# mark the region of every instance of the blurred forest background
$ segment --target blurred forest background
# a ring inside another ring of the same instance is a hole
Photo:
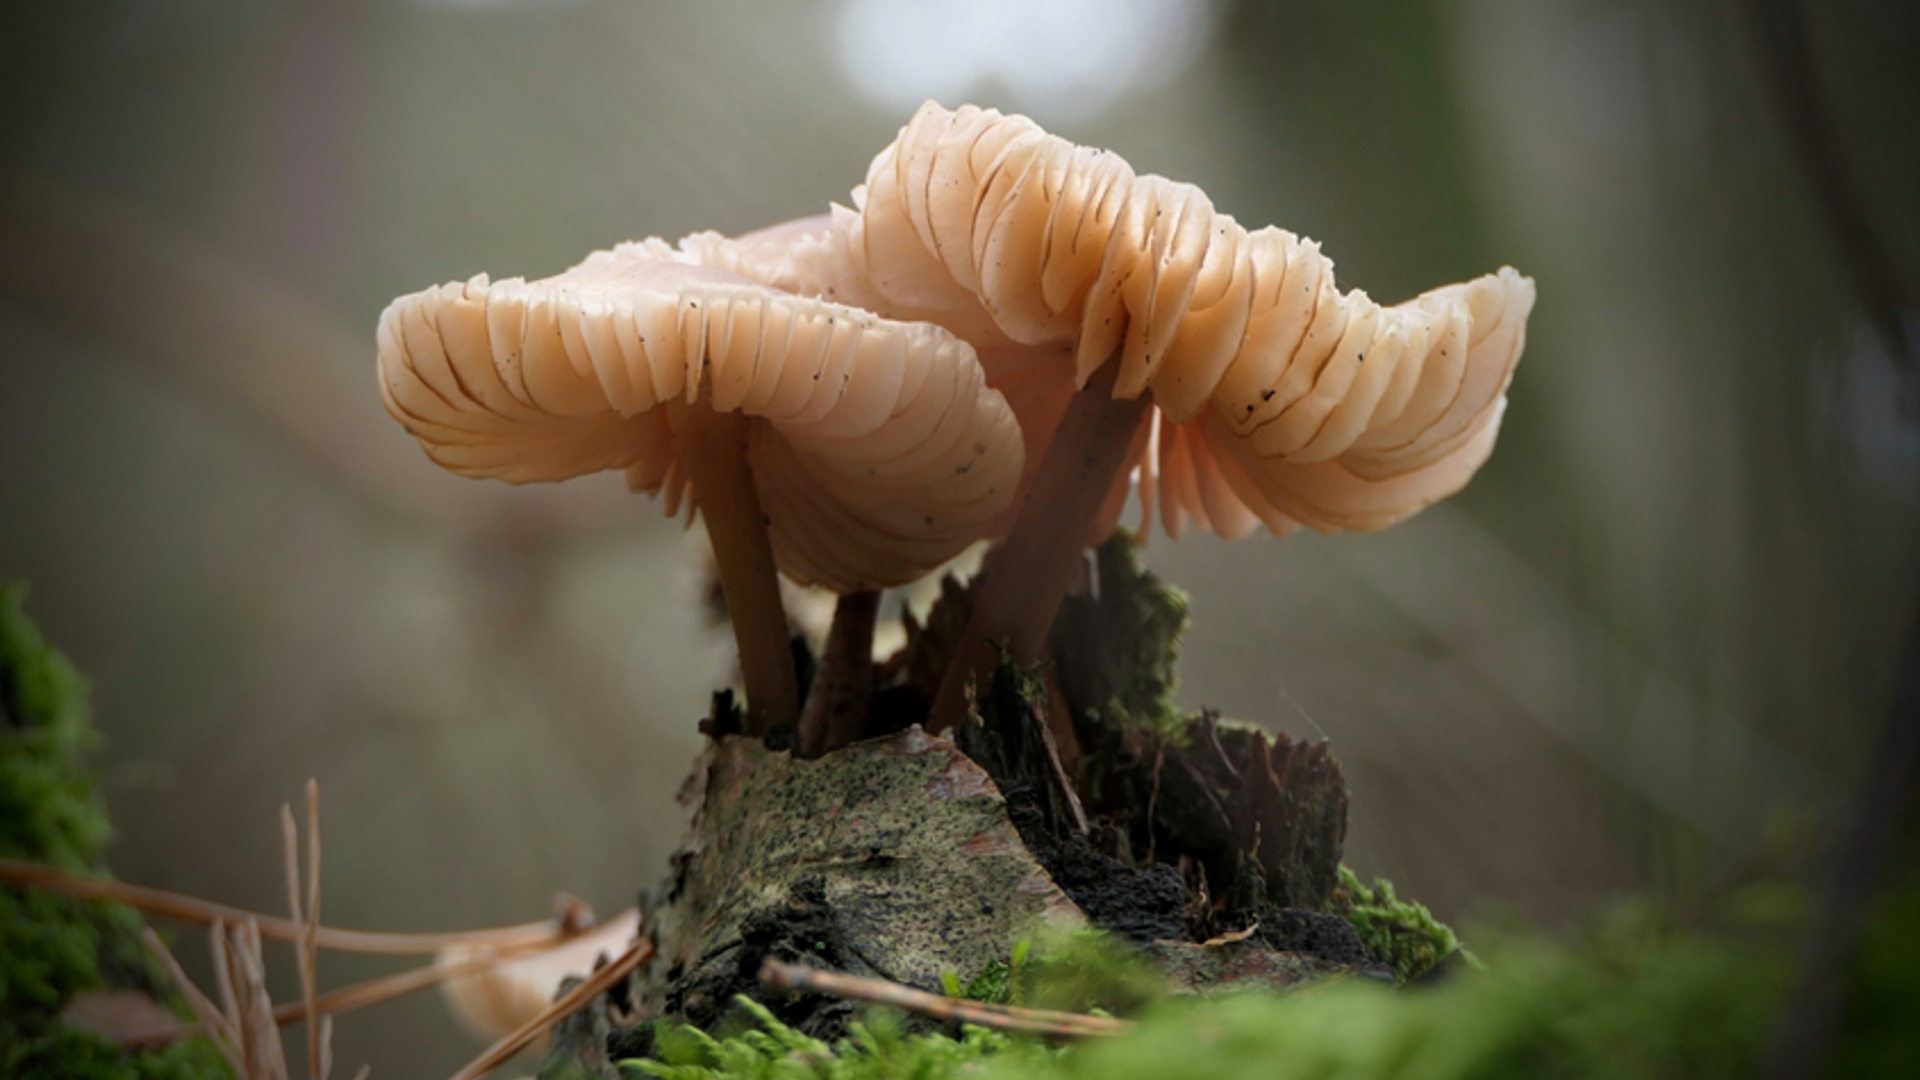
[[[1556,928],[1629,888],[1691,896],[1833,808],[1859,775],[1889,691],[1915,581],[1920,428],[1902,418],[1896,367],[1823,217],[1738,0],[1243,0],[535,2],[531,0],[6,0],[0,62],[0,573],[32,583],[29,611],[94,681],[120,877],[270,911],[283,907],[274,811],[312,774],[323,786],[329,923],[432,930],[539,918],[559,888],[613,912],[659,874],[682,825],[673,800],[726,653],[700,611],[700,564],[682,526],[610,477],[533,490],[462,480],[435,468],[379,407],[372,326],[392,296],[470,274],[545,276],[621,239],[750,229],[841,201],[922,98],[996,105],[1203,189],[1249,227],[1273,222],[1323,241],[1347,285],[1389,301],[1510,263],[1537,277],[1541,296],[1499,450],[1464,495],[1377,536],[1151,540],[1150,563],[1194,597],[1182,699],[1335,745],[1355,789],[1349,859],[1455,919],[1506,912]],[[1808,3],[1808,46],[1864,211],[1900,282],[1920,277],[1920,6],[1904,0]],[[425,998],[342,1021],[335,1056],[395,1076],[451,1069],[471,1046]],[[328,981],[375,971],[341,959]]]

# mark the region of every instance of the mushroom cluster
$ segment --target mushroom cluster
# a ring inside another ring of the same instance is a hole
[[[537,281],[472,279],[401,297],[384,311],[378,329],[380,386],[387,407],[440,465],[464,475],[530,483],[619,468],[634,490],[663,496],[671,514],[685,497],[707,523],[740,654],[750,729],[758,733],[798,717],[797,684],[775,567],[797,581],[855,593],[915,580],[974,542],[1013,501],[1024,455],[1018,426],[1000,394],[988,388],[971,347],[934,325],[891,321],[861,310],[786,293],[700,262],[694,254],[651,240],[597,253],[563,274]]]
[[[1491,453],[1534,298],[1533,282],[1510,268],[1385,307],[1360,290],[1342,293],[1319,245],[1273,226],[1249,232],[1192,185],[1136,173],[1117,155],[1049,135],[1028,119],[967,106],[953,112],[929,102],[874,161],[850,208],[761,233],[742,255],[795,287],[896,318],[936,322],[972,343],[1021,421],[1029,459],[1022,498],[974,603],[970,662],[955,666],[934,712],[935,728],[955,721],[965,679],[997,659],[989,640],[1004,639],[1018,660],[1036,660],[1081,547],[1111,533],[1134,480],[1146,525],[1157,508],[1165,531],[1177,537],[1188,521],[1230,538],[1263,525],[1281,536],[1304,525],[1322,531],[1379,529],[1462,488]]]
[[[711,233],[617,247],[545,282],[450,285],[396,301],[381,322],[381,366],[389,410],[449,469],[522,481],[621,467],[638,490],[665,494],[671,509],[686,487],[709,524],[737,633],[755,730],[794,716],[792,676],[771,568],[857,596],[835,619],[839,653],[865,653],[873,589],[921,575],[978,537],[997,538],[975,592],[969,623],[929,719],[936,732],[964,716],[966,684],[999,660],[998,641],[1019,661],[1037,660],[1083,548],[1108,536],[1135,491],[1144,517],[1177,538],[1188,522],[1223,535],[1382,529],[1461,489],[1491,453],[1535,294],[1532,281],[1509,268],[1389,306],[1335,285],[1332,263],[1314,242],[1272,226],[1248,231],[1192,185],[1135,173],[1118,155],[1056,138],[1024,117],[927,103],[873,163],[849,206],[732,239]],[[837,744],[810,702],[802,749]]]

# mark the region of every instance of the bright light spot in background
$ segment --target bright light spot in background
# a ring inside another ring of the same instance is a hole
[[[1016,105],[1052,120],[1084,118],[1101,112],[1123,95],[1162,84],[1190,63],[1203,43],[1213,14],[1210,0],[844,0],[838,25],[839,60],[847,77],[866,98],[887,109],[904,112],[931,98],[953,108],[993,80],[1010,93]]]

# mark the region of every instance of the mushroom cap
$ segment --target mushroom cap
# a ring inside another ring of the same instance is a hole
[[[681,239],[675,257],[727,271],[757,283],[798,295],[816,295],[829,300],[838,300],[809,276],[810,267],[795,258],[800,251],[823,241],[831,228],[831,215],[821,214],[788,221],[731,238],[714,231],[695,232]]]
[[[546,949],[502,955],[495,946],[462,943],[446,947],[436,955],[436,966],[445,971],[461,971],[442,982],[441,993],[456,1021],[473,1036],[490,1041],[499,1039],[541,1016],[549,1008],[567,977],[588,978],[602,960],[620,955],[639,934],[639,910],[630,908],[602,925]]]
[[[378,330],[380,387],[387,409],[440,465],[463,475],[515,482],[554,481],[609,469],[623,469],[633,489],[665,496],[671,514],[688,488],[675,410],[659,406],[675,402],[750,418],[747,453],[778,567],[796,581],[847,591],[893,585],[916,579],[979,539],[1014,499],[1023,456],[1019,427],[1001,395],[990,389],[972,348],[937,326],[892,321],[842,305],[791,295],[698,261],[699,254],[651,240],[596,253],[563,274],[539,281],[471,279],[398,298],[382,314]]]
[[[1314,242],[1272,226],[1249,232],[1192,185],[1136,173],[1117,155],[1049,135],[1029,119],[966,106],[951,112],[929,101],[873,163],[850,208],[835,207],[829,228],[779,234],[792,250],[781,259],[794,286],[893,317],[935,321],[971,342],[1022,420],[1031,469],[1052,433],[1044,416],[1109,360],[1117,357],[1116,399],[1152,392],[1156,409],[1133,455],[1145,504],[1159,504],[1166,529],[1176,536],[1187,520],[1233,537],[1265,522],[1273,531],[1371,529],[1395,523],[1463,487],[1490,452],[1534,297],[1533,282],[1509,269],[1388,307],[1334,285],[1333,265]],[[1104,529],[1109,531],[1127,492],[1117,485]]]

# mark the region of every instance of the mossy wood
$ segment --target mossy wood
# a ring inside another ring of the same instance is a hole
[[[924,626],[914,622],[903,654],[876,671],[873,737],[812,760],[735,732],[722,701],[706,729],[717,734],[682,792],[692,823],[667,882],[649,898],[647,927],[660,949],[637,977],[639,1014],[710,1027],[729,1014],[738,993],[766,1002],[784,1022],[814,1037],[837,1038],[854,1015],[853,1006],[811,996],[768,997],[755,979],[768,956],[936,990],[972,980],[1051,927],[1097,926],[1135,944],[1181,990],[1250,986],[1284,987],[1343,973],[1384,973],[1345,919],[1330,913],[1345,826],[1346,792],[1338,765],[1326,748],[1175,710],[1175,666],[1185,600],[1144,570],[1128,537],[1101,548],[1096,573],[1064,613],[1051,668],[1005,665],[974,691],[970,719],[945,740],[897,724],[919,714],[969,602],[969,591],[949,581]],[[1066,710],[1084,754],[1070,768],[1050,735],[1049,712]],[[595,1067],[571,1052],[568,1068]]]
[[[1098,550],[1093,588],[1068,599],[1055,626],[1052,648],[1061,689],[1084,755],[1081,783],[1088,809],[1123,825],[1134,856],[1174,863],[1183,857],[1202,866],[1212,907],[1226,919],[1219,929],[1265,906],[1326,911],[1335,893],[1347,822],[1347,787],[1328,743],[1305,743],[1252,725],[1219,720],[1212,712],[1182,713],[1174,699],[1180,638],[1189,621],[1185,596],[1147,571],[1131,538],[1122,531]]]
[[[729,1007],[735,992],[758,993],[757,971],[766,957],[809,963],[939,991],[945,972],[970,978],[1042,928],[1084,926],[1085,918],[1026,849],[990,776],[949,743],[913,728],[902,734],[863,742],[813,761],[767,750],[759,740],[735,736],[719,738],[697,765],[684,798],[693,810],[693,827],[646,925],[659,949],[642,974],[647,1014],[679,1017],[705,1027]],[[837,1037],[852,1013],[842,1002],[782,1001],[781,1018],[816,1036]]]

